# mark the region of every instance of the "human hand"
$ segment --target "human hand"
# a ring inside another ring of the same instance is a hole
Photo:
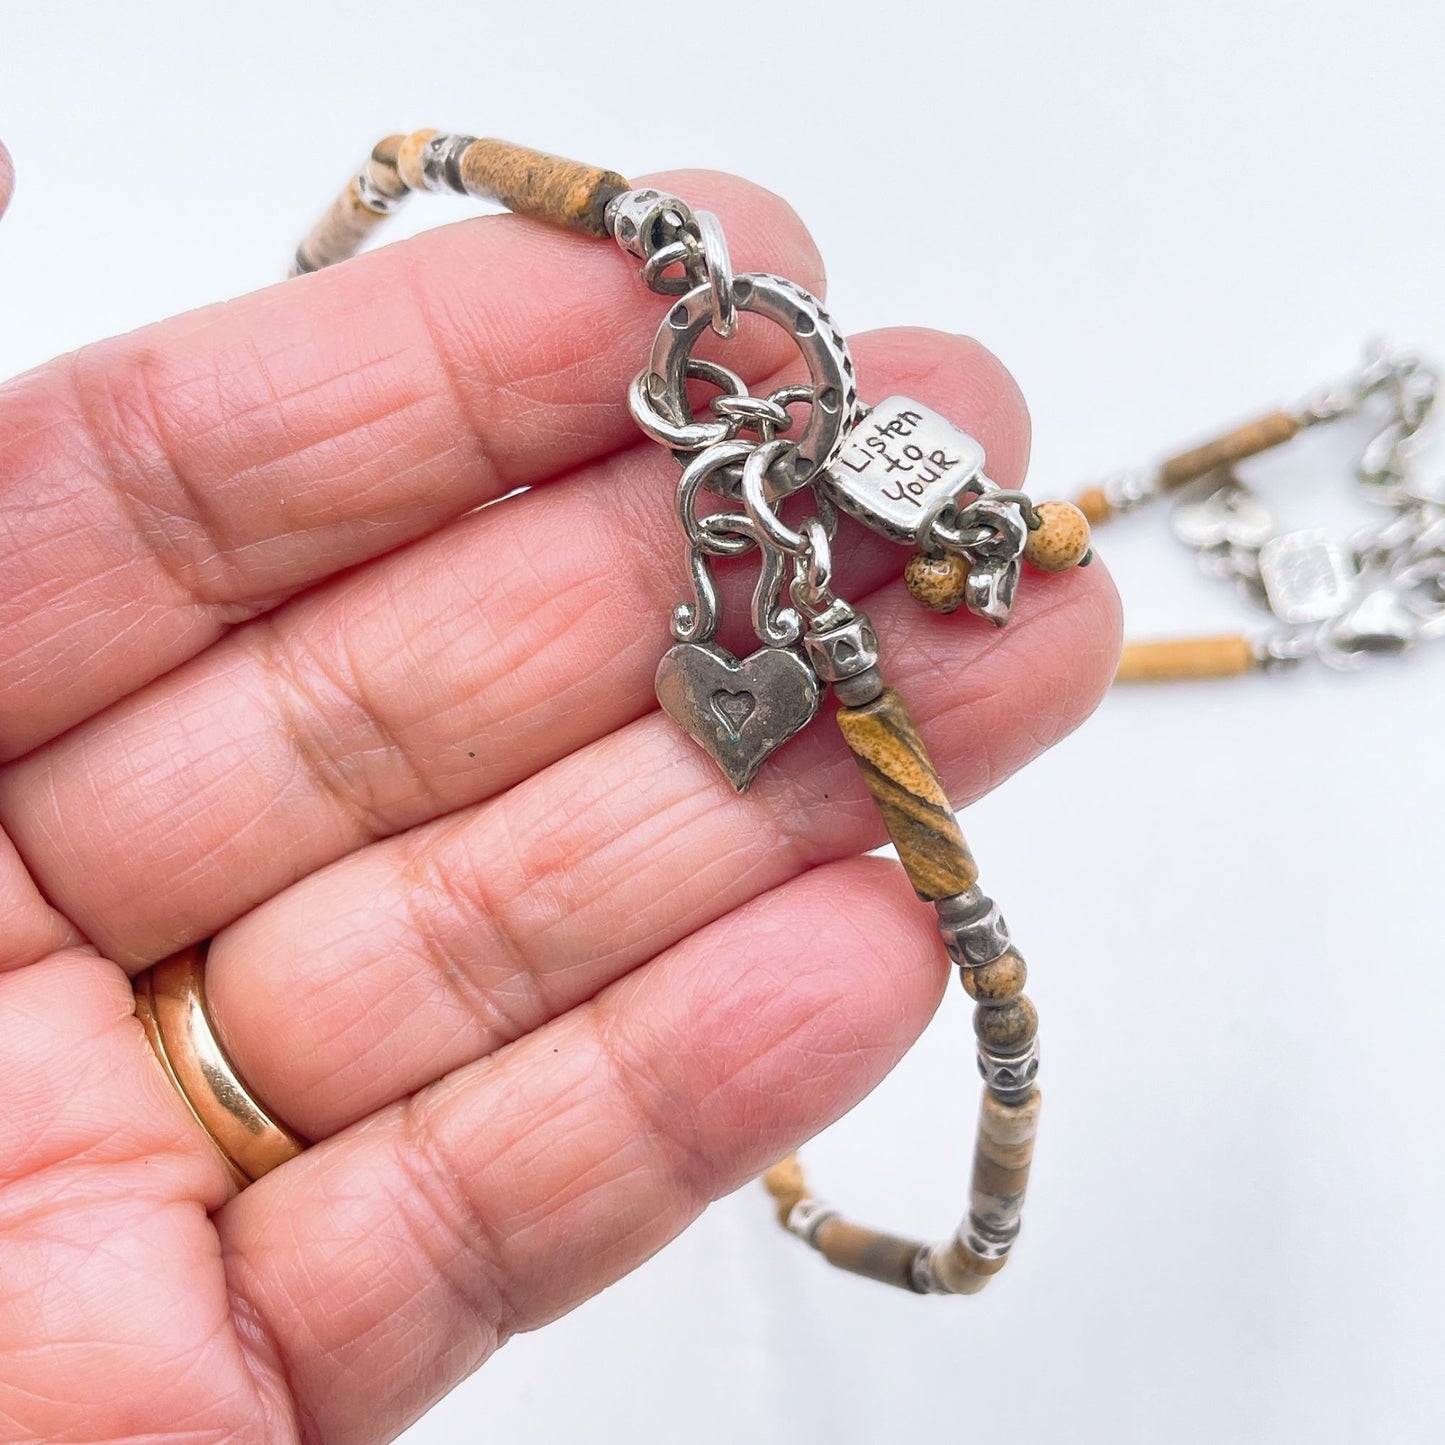
[[[844,1112],[885,1074],[927,1022],[947,976],[933,921],[893,865],[858,856],[883,840],[876,813],[835,730],[818,725],[784,748],[742,798],[654,706],[651,677],[686,580],[673,542],[674,463],[637,435],[621,400],[658,323],[657,303],[615,249],[502,216],[451,227],[271,290],[82,350],[0,389],[0,1333],[0,1418],[8,1440],[386,1441],[515,1333],[550,1321],[648,1258],[703,1208]],[[1108,683],[1116,648],[1117,604],[1103,569],[1030,579],[1004,632],[919,612],[902,591],[898,551],[857,529],[842,582],[867,608],[955,797],[973,799],[1086,716]],[[128,977],[187,943],[213,935],[206,986],[225,1048],[257,1095],[316,1146],[233,1197],[221,1161],[156,1064],[137,1021]],[[854,344],[866,394],[911,393],[981,437],[1001,485],[1023,479],[1027,417],[1007,374],[976,343],[932,332],[890,330]],[[786,206],[736,179],[691,173],[661,183],[721,214],[738,264],[821,284],[818,256]],[[781,334],[747,330],[728,360],[752,379],[790,361]]]

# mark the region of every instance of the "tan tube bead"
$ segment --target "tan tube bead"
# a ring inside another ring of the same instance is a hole
[[[1173,488],[1282,444],[1295,436],[1303,425],[1298,418],[1286,411],[1277,411],[1237,428],[1219,437],[1175,456],[1162,463],[1157,471],[1160,483],[1164,489]]]
[[[363,199],[354,177],[304,239],[297,250],[295,270],[301,274],[318,270],[354,256],[376,228],[387,219],[387,213],[370,208]]]
[[[1036,1136],[1042,1101],[1042,1091],[1035,1088],[1028,1097],[1017,1103],[1004,1103],[986,1090],[982,1094],[979,1119],[979,1136],[989,1142],[991,1157],[1002,1158],[998,1151],[1026,1145],[1031,1149]]]
[[[971,1181],[970,1224],[996,1237],[1000,1231],[1016,1231],[1023,1206],[1033,1154],[1039,1106],[1038,1092],[1020,1106],[1002,1105],[986,1091],[981,1106]]]
[[[1074,499],[1074,503],[1084,515],[1092,527],[1108,520],[1114,513],[1114,509],[1103,489],[1095,487],[1086,489],[1078,494]]]
[[[895,689],[886,688],[876,699],[858,707],[843,707],[838,712],[838,724],[878,808],[909,879],[921,899],[932,902],[968,890],[977,879],[977,870],[939,778],[905,703]]]
[[[1130,643],[1125,645],[1114,681],[1120,683],[1200,679],[1238,676],[1255,668],[1258,664],[1252,643],[1243,635],[1233,634],[1213,637]]]
[[[815,1237],[816,1248],[835,1267],[884,1283],[911,1290],[913,1286],[913,1266],[922,1246],[915,1242],[834,1218],[819,1224]]]
[[[975,1210],[986,1215],[1001,1208],[1008,1208],[1013,1214],[1017,1213],[1027,1186],[1032,1157],[1032,1145],[1017,1147],[1012,1156],[1023,1158],[1023,1162],[1015,1165],[1001,1163],[987,1152],[984,1142],[980,1140],[976,1146],[971,1186]],[[1023,1157],[1022,1150],[1027,1150],[1027,1157]]]
[[[477,139],[461,154],[458,168],[466,193],[495,201],[516,213],[530,216],[598,238],[607,234],[603,215],[608,202],[630,186],[620,174],[494,139]]]

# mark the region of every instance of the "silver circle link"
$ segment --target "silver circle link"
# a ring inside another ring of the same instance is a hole
[[[788,331],[801,351],[810,375],[809,399],[812,404],[808,418],[787,463],[792,472],[790,484],[801,487],[834,460],[856,416],[858,402],[855,371],[846,343],[816,298],[790,281],[762,273],[746,273],[734,277],[731,290],[736,309],[761,315]],[[693,420],[686,396],[687,367],[693,348],[713,321],[713,292],[708,282],[687,293],[673,306],[656,335],[650,361],[650,374],[659,378],[654,398],[664,401],[680,425]]]
[[[768,400],[783,408],[800,403],[811,403],[813,396],[813,388],[807,384],[795,383],[775,388],[768,396]]]

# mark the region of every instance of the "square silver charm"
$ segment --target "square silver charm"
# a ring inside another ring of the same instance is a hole
[[[1342,550],[1322,531],[1300,531],[1272,538],[1260,549],[1259,568],[1271,611],[1282,621],[1292,624],[1312,623],[1340,616],[1350,605],[1356,590],[1354,572]]]
[[[892,396],[877,404],[866,418],[855,426],[822,481],[828,493],[840,508],[896,542],[922,545],[922,532],[937,517],[940,507],[960,497],[979,477],[986,461],[982,444],[937,413],[910,398]]]

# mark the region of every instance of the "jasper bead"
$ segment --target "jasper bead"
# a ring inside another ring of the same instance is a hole
[[[1078,565],[1090,549],[1090,532],[1088,520],[1081,509],[1067,501],[1046,501],[1035,507],[1042,524],[1030,532],[1025,545],[1025,556],[1031,564],[1043,571],[1060,572]]]
[[[983,1005],[1001,1005],[1018,996],[1025,986],[1027,971],[1023,957],[1011,950],[987,964],[974,967],[961,966],[959,972],[964,989],[972,999]]]
[[[906,586],[913,600],[925,609],[941,613],[952,613],[962,604],[969,564],[962,558],[949,553],[936,558],[919,551],[909,559],[905,571]]]
[[[975,1011],[974,1025],[976,1036],[983,1045],[996,1053],[1008,1055],[1023,1053],[1037,1033],[1038,1018],[1036,1008],[1026,996],[1021,995],[1000,1006],[979,1006]]]
[[[836,719],[894,844],[906,874],[920,898],[930,902],[967,891],[977,880],[977,871],[939,777],[904,701],[895,689],[885,688],[878,698],[865,705],[839,708]]]

